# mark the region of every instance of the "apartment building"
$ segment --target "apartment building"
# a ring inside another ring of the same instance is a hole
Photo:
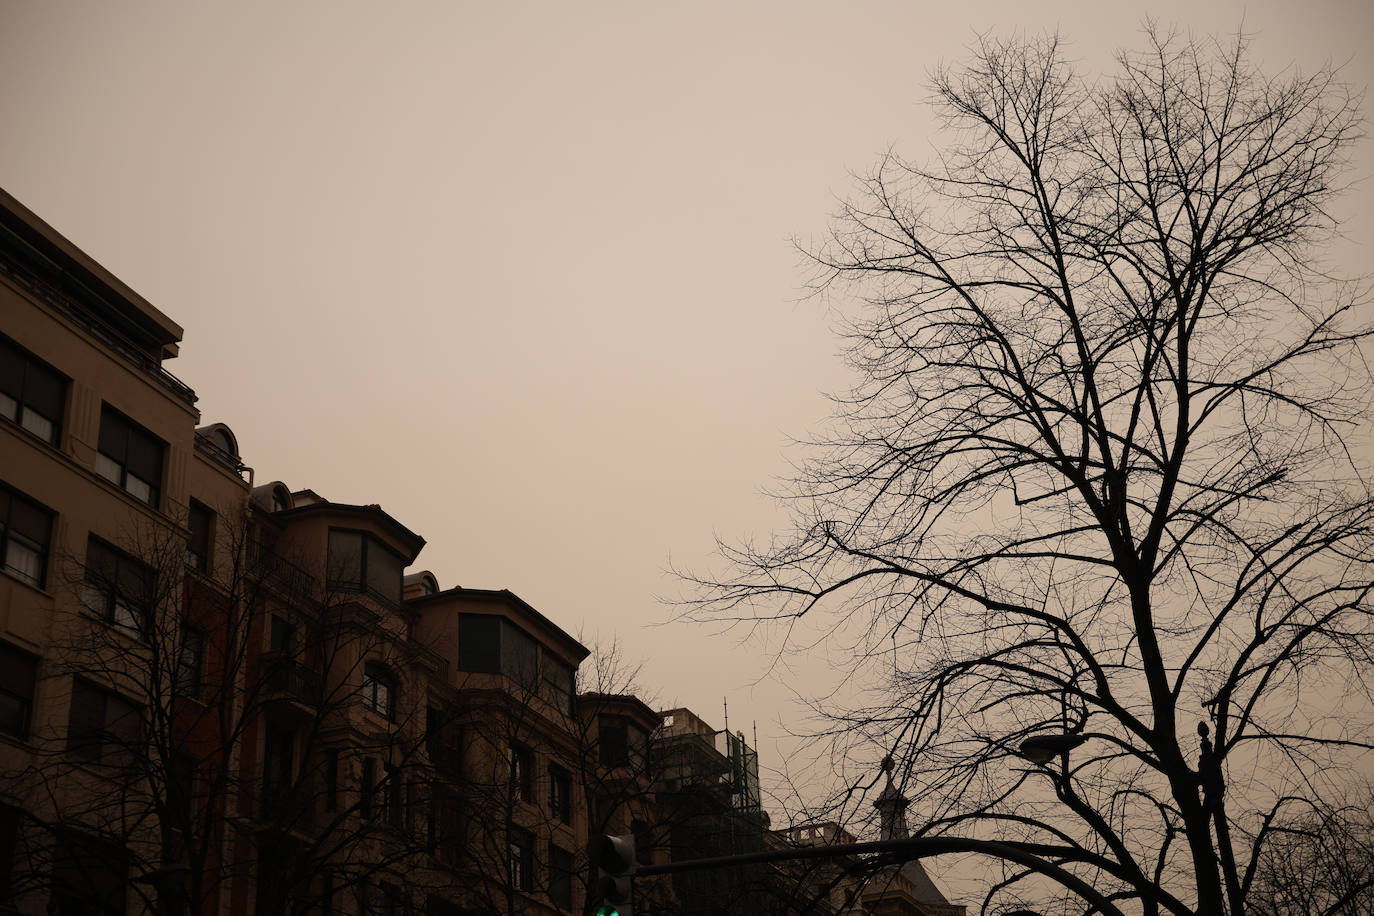
[[[178,353],[182,329],[11,197],[0,191],[0,739],[0,909],[32,915],[115,916],[146,911],[244,916],[249,914],[570,913],[582,909],[588,818],[582,766],[589,738],[575,711],[576,670],[589,650],[510,591],[441,588],[432,572],[411,573],[425,540],[379,506],[338,502],[279,481],[258,482],[231,428],[202,420],[195,394],[165,368]]]
[[[166,368],[179,352],[183,329],[12,198],[0,190],[0,912],[38,916],[374,916],[581,913],[586,900],[590,835],[635,833],[643,863],[756,850],[775,843],[761,805],[757,755],[738,733],[713,729],[688,709],[655,712],[610,671],[580,676],[590,649],[512,591],[440,585],[440,576],[418,567],[425,539],[379,505],[338,501],[279,480],[259,479],[233,429],[202,417],[195,394]],[[639,914],[730,912],[788,894],[775,869],[739,869],[636,882]]]

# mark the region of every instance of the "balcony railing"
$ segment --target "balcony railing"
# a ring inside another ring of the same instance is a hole
[[[120,332],[93,314],[90,309],[74,297],[41,276],[30,267],[0,248],[0,272],[38,299],[57,309],[124,359],[151,377],[176,397],[191,406],[198,400],[193,390],[161,366],[161,362],[130,341]]]
[[[289,604],[295,606],[313,601],[317,592],[317,580],[310,572],[283,557],[264,543],[255,540],[250,546],[251,567],[261,578],[263,584],[273,590]]]
[[[320,699],[321,675],[293,659],[280,657],[265,660],[264,685],[268,693],[306,704],[316,703]]]
[[[234,473],[242,479],[247,480],[248,467],[237,457],[215,444],[213,440],[207,436],[198,434],[194,437],[196,450],[204,454],[217,463]]]

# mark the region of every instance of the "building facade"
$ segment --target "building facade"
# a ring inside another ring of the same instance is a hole
[[[757,757],[740,736],[713,730],[687,709],[659,713],[612,682],[577,686],[589,648],[511,591],[448,587],[416,565],[426,541],[378,505],[333,501],[311,490],[257,477],[231,428],[202,418],[195,394],[166,368],[179,352],[182,328],[0,190],[0,911],[31,916],[369,916],[582,913],[587,907],[587,840],[596,834],[636,834],[643,863],[761,849],[773,842],[760,801]],[[639,916],[736,909],[761,873],[755,871],[637,882]]]

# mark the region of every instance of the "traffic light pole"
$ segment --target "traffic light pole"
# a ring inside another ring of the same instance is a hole
[[[752,853],[688,860],[636,867],[633,877],[646,877],[748,864],[793,860],[833,858],[852,855],[883,854],[892,862],[915,860],[941,854],[970,853],[988,855],[1021,865],[1054,881],[1076,894],[1105,916],[1124,916],[1123,912],[1093,887],[1063,868],[1023,848],[994,841],[952,837],[921,837],[824,846],[789,848]]]

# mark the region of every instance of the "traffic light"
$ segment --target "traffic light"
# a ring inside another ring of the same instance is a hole
[[[619,836],[602,835],[593,839],[589,849],[589,859],[596,872],[595,882],[592,887],[592,899],[596,916],[632,916],[631,908],[632,880],[636,867],[636,847],[635,838],[632,834]]]

